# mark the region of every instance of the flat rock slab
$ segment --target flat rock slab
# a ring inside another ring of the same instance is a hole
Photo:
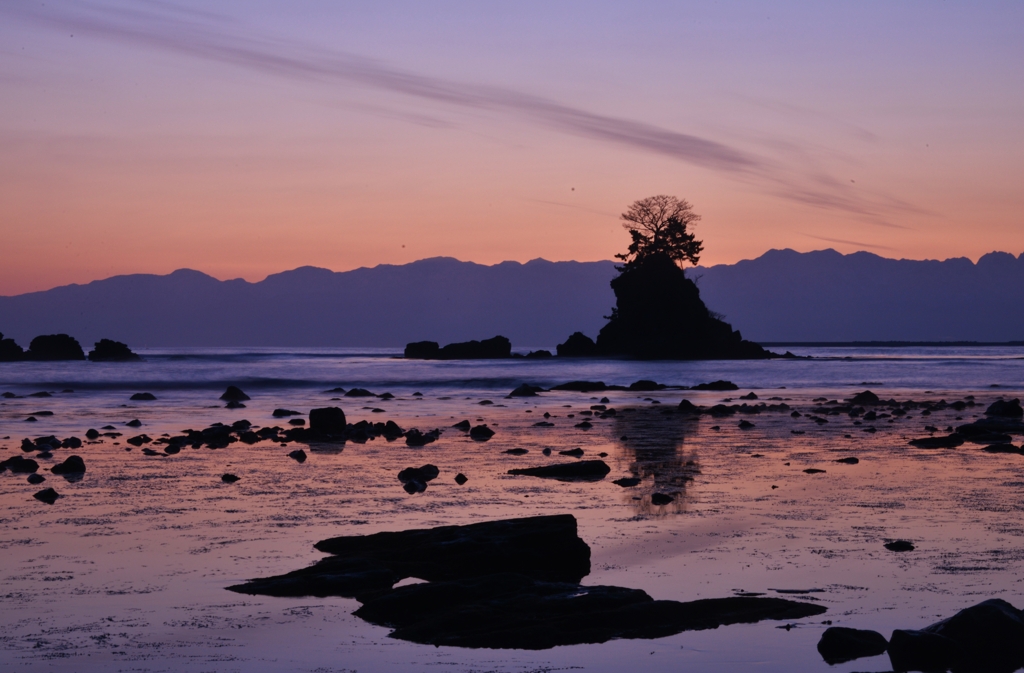
[[[474,524],[331,538],[317,543],[317,550],[335,555],[310,567],[279,576],[254,580],[228,588],[239,593],[279,596],[331,596],[360,597],[373,592],[390,589],[393,584],[407,577],[414,577],[433,582],[509,572],[547,581],[578,582],[590,572],[590,547],[577,535],[577,523],[573,515],[552,515],[493,521]]]
[[[603,479],[610,471],[610,467],[602,460],[588,460],[529,468],[521,468],[509,470],[508,474],[513,475],[530,476],[568,481],[597,481]]]
[[[735,597],[687,602],[657,601],[641,590],[609,586],[583,586],[578,584],[544,582],[513,574],[499,574],[454,581],[410,585],[370,598],[355,614],[372,623],[393,628],[391,637],[423,644],[483,648],[545,649],[561,645],[600,643],[616,638],[659,638],[690,630],[712,629],[727,624],[752,623],[767,619],[797,619],[824,613],[825,607],[777,598]]]

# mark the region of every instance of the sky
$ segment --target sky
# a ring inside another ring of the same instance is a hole
[[[1024,3],[870,2],[315,2],[134,0],[130,2],[0,2],[0,296],[129,273],[166,273],[182,267],[252,281],[305,264],[340,270],[445,256],[478,262],[610,259],[629,244],[617,217],[635,200],[660,193],[686,198],[703,218],[695,230],[705,246],[701,264],[734,263],[774,248],[864,250],[895,258],[940,259],[1024,248]]]

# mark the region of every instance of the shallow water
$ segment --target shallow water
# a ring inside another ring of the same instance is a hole
[[[971,443],[954,450],[915,450],[906,441],[977,416],[996,396],[1020,397],[1023,349],[959,349],[804,349],[817,359],[762,362],[641,363],[618,361],[408,362],[384,352],[320,351],[229,351],[149,352],[140,364],[22,363],[0,365],[0,392],[54,391],[51,398],[4,399],[0,410],[0,459],[18,452],[21,437],[83,435],[86,428],[112,424],[125,435],[40,460],[47,483],[31,487],[22,475],[1,474],[0,661],[10,670],[97,671],[419,671],[651,670],[888,671],[886,656],[828,667],[814,650],[823,622],[882,631],[922,626],[996,595],[1022,607],[1024,456],[987,454]],[[322,557],[311,543],[329,537],[565,511],[578,517],[581,537],[593,548],[592,572],[583,583],[642,588],[656,598],[690,600],[748,591],[821,589],[799,598],[821,601],[829,612],[785,630],[771,621],[650,640],[623,640],[535,652],[438,648],[401,642],[350,614],[359,604],[347,599],[247,597],[223,590],[239,581],[301,568]],[[381,439],[331,450],[312,448],[304,465],[286,458],[287,448],[265,442],[148,458],[122,442],[134,433],[157,435],[246,418],[257,425],[287,425],[269,414],[276,406],[300,410],[337,403],[352,420],[396,420],[403,428],[445,429],[439,442],[417,449]],[[700,405],[752,391],[805,410],[817,396],[840,399],[867,387],[885,398],[952,401],[974,394],[979,406],[874,423],[875,435],[842,415],[823,425],[777,412],[750,417],[757,427],[740,431],[737,418],[689,420],[661,412],[684,397]],[[584,430],[573,427],[603,394],[546,393],[536,398],[509,400],[502,396],[523,381],[545,386],[580,378],[624,385],[642,377],[681,386],[725,377],[744,387],[737,393],[694,392],[606,393],[620,414]],[[580,446],[588,459],[603,451],[613,473],[601,482],[580,485],[506,475],[508,468],[559,462],[540,453]],[[429,462],[442,471],[424,494],[409,496],[394,477],[400,469]],[[47,469],[70,452],[83,456],[89,468],[82,480],[70,483]],[[498,432],[489,442],[476,442],[448,426],[461,419],[482,419]],[[238,384],[252,396],[245,409],[227,410],[216,398],[227,384]],[[322,392],[335,386],[393,392],[397,399],[342,398]],[[893,537],[913,540],[918,550],[898,555],[881,547]],[[30,496],[49,484],[65,496],[49,507]],[[610,480],[630,473],[645,477],[640,487],[622,490]],[[649,504],[655,490],[677,495],[668,507]],[[157,402],[129,402],[131,392],[156,393]],[[533,427],[546,410],[556,427]],[[228,470],[242,478],[230,486],[219,480]],[[451,479],[460,470],[471,479],[461,488]],[[862,462],[851,466],[833,462],[851,454]],[[144,423],[137,431],[123,425],[133,417]],[[503,452],[517,446],[530,452],[518,457]],[[54,413],[25,423],[29,412]]]

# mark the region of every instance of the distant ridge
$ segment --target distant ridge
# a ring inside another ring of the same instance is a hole
[[[517,349],[552,347],[578,330],[594,338],[615,302],[609,283],[616,273],[613,262],[505,262],[490,266],[441,257],[400,265],[384,265],[341,272],[307,266],[273,275],[253,284],[243,280],[222,281],[186,268],[166,275],[128,275],[0,299],[0,331],[24,346],[38,334],[69,333],[87,347],[101,338],[115,339],[136,348],[206,346],[302,347],[402,347],[410,341],[430,340],[445,343],[505,335]],[[964,346],[1024,341],[1024,257],[996,251],[974,263],[964,257],[938,261],[893,260],[865,252],[843,255],[833,250],[799,253],[792,250],[772,250],[756,259],[686,271],[698,282],[704,302],[750,339],[766,345],[867,346],[927,345]]]

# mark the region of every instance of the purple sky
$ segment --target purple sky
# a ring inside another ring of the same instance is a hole
[[[9,0],[0,5],[0,294],[11,294],[123,273],[193,267],[220,277],[258,278],[306,263],[339,270],[446,254],[487,264],[507,259],[609,259],[629,242],[615,219],[634,199],[661,193],[685,197],[703,217],[697,235],[705,240],[704,264],[738,261],[774,248],[868,250],[887,256],[917,258],[976,257],[993,249],[1024,252],[1024,76],[1024,5],[1017,3],[644,3],[628,3],[32,2]]]

